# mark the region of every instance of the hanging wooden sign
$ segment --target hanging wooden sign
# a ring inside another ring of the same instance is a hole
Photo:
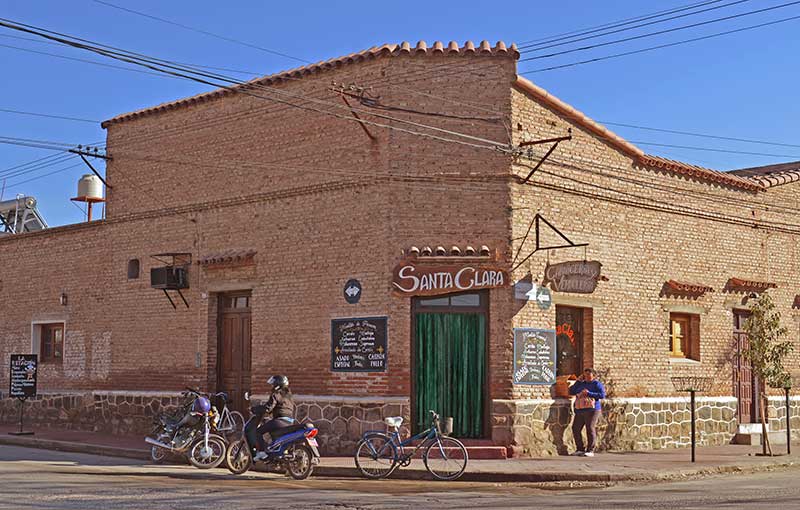
[[[601,272],[602,264],[597,261],[570,261],[562,263],[550,264],[546,266],[544,274],[543,285],[549,285],[552,290],[559,292],[581,293],[586,294],[594,292],[598,282],[601,278]]]
[[[433,264],[422,264],[411,262],[401,262],[395,269],[393,273],[393,289],[402,295],[415,296],[434,295],[465,291],[487,289],[508,286],[510,282],[509,275],[507,271],[494,264],[463,264],[455,265]]]

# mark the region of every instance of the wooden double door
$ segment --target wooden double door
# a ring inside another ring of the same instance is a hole
[[[252,374],[251,355],[252,351],[251,332],[251,310],[250,305],[251,297],[249,291],[219,295],[217,382],[218,391],[224,391],[229,394],[230,401],[229,406],[243,413],[248,406],[244,398],[244,393],[251,390]]]

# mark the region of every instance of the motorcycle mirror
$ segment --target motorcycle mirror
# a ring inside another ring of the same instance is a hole
[[[248,401],[250,400],[250,396],[249,392],[245,392],[244,394],[244,398],[247,402]]]

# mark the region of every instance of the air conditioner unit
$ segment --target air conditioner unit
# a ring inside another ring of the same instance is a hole
[[[189,283],[187,270],[185,267],[167,266],[151,268],[151,287],[156,289],[171,290],[175,290],[189,288]]]

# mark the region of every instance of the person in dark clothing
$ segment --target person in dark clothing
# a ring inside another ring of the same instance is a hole
[[[586,368],[581,378],[569,388],[569,393],[576,396],[574,405],[575,409],[572,430],[577,450],[573,455],[593,457],[596,445],[596,431],[597,423],[601,415],[601,400],[606,397],[606,392],[603,384],[596,377],[596,372],[591,368]],[[586,428],[587,440],[588,445],[584,446],[582,432],[584,427]]]
[[[288,377],[281,375],[276,375],[269,378],[267,382],[268,386],[272,387],[272,392],[269,399],[263,404],[250,407],[253,415],[245,427],[245,434],[255,460],[262,460],[267,457],[265,440],[263,436],[267,433],[271,434],[277,430],[291,426],[295,423],[295,404],[289,387]],[[266,414],[271,414],[271,419],[259,426]]]

